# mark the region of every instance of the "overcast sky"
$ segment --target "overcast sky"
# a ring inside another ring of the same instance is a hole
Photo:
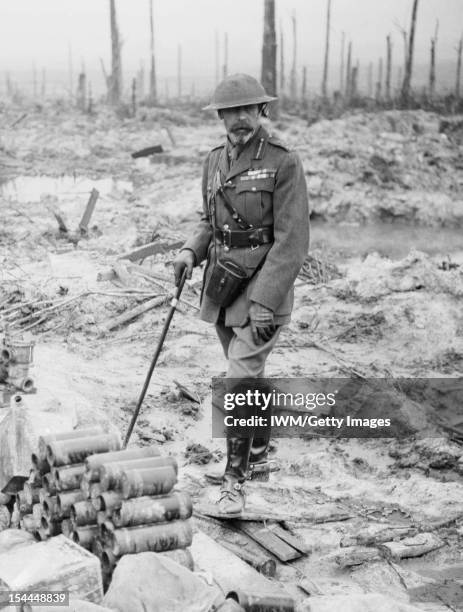
[[[197,80],[199,87],[213,85],[215,72],[214,50],[216,31],[222,44],[224,32],[229,34],[229,72],[246,71],[258,76],[262,41],[263,0],[154,0],[157,72],[161,83],[168,77],[175,83],[178,44],[182,44],[183,76]],[[0,71],[31,71],[34,62],[39,72],[44,66],[48,71],[68,69],[68,47],[72,49],[74,72],[84,61],[87,71],[100,71],[99,58],[103,58],[108,67],[110,54],[108,0],[1,0],[0,5]],[[331,54],[332,76],[339,63],[341,32],[345,32],[347,40],[352,38],[354,55],[363,66],[385,54],[385,37],[390,32],[393,40],[393,54],[396,62],[403,59],[403,42],[397,25],[409,28],[412,0],[332,0]],[[309,74],[317,73],[322,64],[327,0],[276,0],[278,26],[282,27],[285,37],[285,51],[288,68],[291,57],[291,16],[294,11],[297,17],[297,66],[308,65]],[[457,44],[463,29],[463,0],[420,0],[416,37],[416,64],[428,62],[430,40],[439,19],[438,59],[455,61]],[[149,47],[148,0],[116,0],[120,30],[123,38],[123,67],[127,83],[142,60],[148,65]]]

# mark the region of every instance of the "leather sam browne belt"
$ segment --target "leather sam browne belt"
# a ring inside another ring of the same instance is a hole
[[[273,229],[270,225],[266,227],[254,228],[246,230],[214,229],[214,235],[215,239],[228,248],[250,247],[255,247],[273,242]]]

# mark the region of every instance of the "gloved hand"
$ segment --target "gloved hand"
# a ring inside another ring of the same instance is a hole
[[[257,346],[266,343],[271,339],[277,328],[274,323],[274,318],[273,311],[262,305],[255,302],[251,302],[250,311],[249,310],[251,331],[254,342]]]
[[[183,272],[185,268],[187,269],[186,278],[191,280],[192,272],[193,268],[196,262],[196,258],[194,252],[189,249],[183,249],[178,253],[173,262],[174,271],[175,277],[175,285],[178,286],[180,282]]]

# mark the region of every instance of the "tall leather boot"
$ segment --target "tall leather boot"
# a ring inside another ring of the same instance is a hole
[[[220,513],[226,514],[232,516],[238,516],[243,511],[245,504],[245,496],[243,486],[247,476],[248,471],[249,457],[252,441],[252,437],[231,437],[227,439],[227,462],[219,499],[217,503]]]

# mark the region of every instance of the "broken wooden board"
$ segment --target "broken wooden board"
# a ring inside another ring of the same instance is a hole
[[[92,215],[94,211],[95,206],[99,196],[99,191],[93,188],[90,195],[87,205],[81,220],[79,224],[79,230],[82,235],[86,235],[88,231],[88,225],[90,221]]]
[[[225,595],[231,591],[241,590],[248,592],[269,596],[274,595],[287,595],[286,591],[277,583],[271,581],[251,567],[202,531],[198,531],[194,535],[192,544],[190,549],[197,568],[211,575]]]
[[[300,551],[294,548],[278,537],[275,532],[272,531],[261,523],[257,522],[246,522],[236,521],[234,524],[244,533],[278,558],[281,562],[287,562],[301,557],[302,555]]]
[[[373,547],[369,547],[353,546],[354,547],[343,548],[332,556],[337,565],[342,568],[353,567],[364,563],[381,560],[382,556],[378,549]]]
[[[134,160],[135,159],[143,157],[147,157],[153,154],[163,153],[164,151],[162,145],[152,145],[154,146],[147,147],[145,148],[132,153],[131,156]]]
[[[267,528],[271,531],[290,546],[303,554],[309,554],[310,550],[306,543],[299,537],[294,534],[289,530],[283,527],[277,523],[267,524]]]
[[[246,546],[241,545],[241,546],[222,539],[219,543],[223,546],[252,567],[265,576],[271,577],[275,577],[276,573],[276,561],[263,553],[256,553],[256,551],[248,550]]]
[[[268,551],[261,547],[258,543],[251,539],[238,529],[234,528],[231,521],[223,521],[210,517],[201,517],[195,516],[194,521],[195,526],[204,531],[216,541],[236,554],[239,558],[248,563],[260,573],[267,576],[272,577],[275,575],[276,567],[275,559],[270,555]]]
[[[418,557],[445,546],[445,542],[435,534],[431,533],[421,533],[413,537],[406,538],[397,542],[393,541],[384,543],[379,545],[379,549],[389,556],[393,559],[400,559],[405,558]]]
[[[178,249],[185,244],[181,241],[172,243],[155,241],[141,246],[121,256],[120,259],[127,259],[134,262],[145,259],[150,256],[161,253],[165,253],[174,250]]]
[[[287,514],[284,514],[268,510],[268,508],[261,508],[246,509],[238,515],[231,515],[227,513],[221,512],[218,508],[217,504],[212,503],[196,504],[194,513],[199,516],[208,516],[224,520],[234,520],[238,519],[241,521],[290,521],[297,520],[296,518]]]

